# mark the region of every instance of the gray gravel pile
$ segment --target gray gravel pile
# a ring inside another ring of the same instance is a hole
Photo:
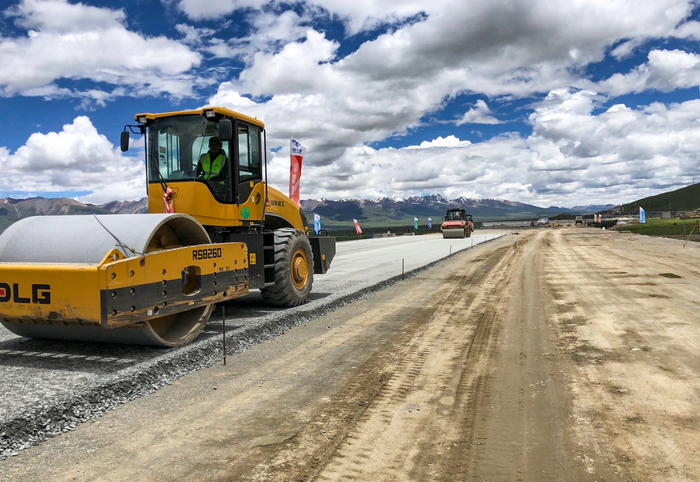
[[[18,451],[75,428],[80,423],[92,420],[121,405],[153,392],[183,376],[221,361],[223,356],[221,311],[218,307],[203,334],[193,343],[185,347],[171,350],[151,347],[34,340],[16,337],[5,330],[0,331],[0,365],[2,372],[0,383],[0,460],[15,455]],[[227,306],[227,352],[231,354],[244,351],[254,345],[276,337],[293,327],[325,314],[401,280],[403,276],[397,275],[386,279],[355,283],[325,283],[320,290],[312,292],[311,302],[296,308],[280,310],[265,306],[257,292]],[[407,272],[406,277],[413,276],[447,258],[443,258]]]

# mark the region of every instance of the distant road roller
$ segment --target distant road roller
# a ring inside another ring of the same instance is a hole
[[[457,208],[448,209],[444,218],[444,221],[441,226],[441,230],[444,238],[463,238],[470,237],[474,229],[472,215],[466,213],[466,210]]]
[[[121,135],[121,151],[129,150],[130,133],[142,135],[144,143],[149,214],[115,215],[51,216],[25,218],[10,226],[0,237],[0,321],[9,331],[24,337],[137,344],[176,347],[192,342],[203,330],[216,304],[246,295],[250,289],[260,289],[264,301],[278,307],[296,306],[307,302],[315,274],[327,273],[335,254],[335,237],[309,232],[306,216],[298,204],[267,184],[266,134],[263,122],[225,108],[209,107],[198,110],[135,115],[136,125],[127,125]]]

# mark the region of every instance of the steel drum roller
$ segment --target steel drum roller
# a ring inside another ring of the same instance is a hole
[[[209,236],[201,224],[193,218],[184,214],[128,214],[120,215],[37,216],[23,219],[12,225],[0,236],[0,262],[15,263],[39,263],[43,264],[64,263],[97,265],[112,250],[116,248],[127,258],[179,247],[211,243]],[[213,309],[213,304],[172,315],[154,318],[121,328],[109,329],[93,326],[81,326],[63,323],[62,324],[1,322],[10,331],[23,337],[152,345],[170,347],[183,345],[196,338],[203,329]]]

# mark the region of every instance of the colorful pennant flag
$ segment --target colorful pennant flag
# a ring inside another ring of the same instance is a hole
[[[354,224],[355,226],[356,232],[358,235],[362,234],[362,231],[360,227],[359,222],[355,219],[353,219]]]
[[[300,180],[303,157],[306,149],[303,145],[291,136],[290,145],[290,170],[289,193],[289,198],[299,205],[300,202],[299,198]]]

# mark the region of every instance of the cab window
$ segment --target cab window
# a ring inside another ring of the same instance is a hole
[[[233,143],[226,141],[221,143],[220,152],[226,160],[222,163],[209,162],[209,171],[204,174],[201,166],[209,149],[209,140],[218,135],[218,124],[199,116],[176,116],[154,120],[149,129],[150,148],[149,152],[150,164],[149,182],[175,182],[196,181],[205,183],[219,202],[233,202],[233,194],[231,164],[229,160]],[[216,175],[212,175],[212,168],[218,169]]]
[[[240,182],[261,179],[261,163],[260,140],[260,129],[254,126],[238,124],[238,136],[239,154],[238,158],[239,172],[239,178]]]

